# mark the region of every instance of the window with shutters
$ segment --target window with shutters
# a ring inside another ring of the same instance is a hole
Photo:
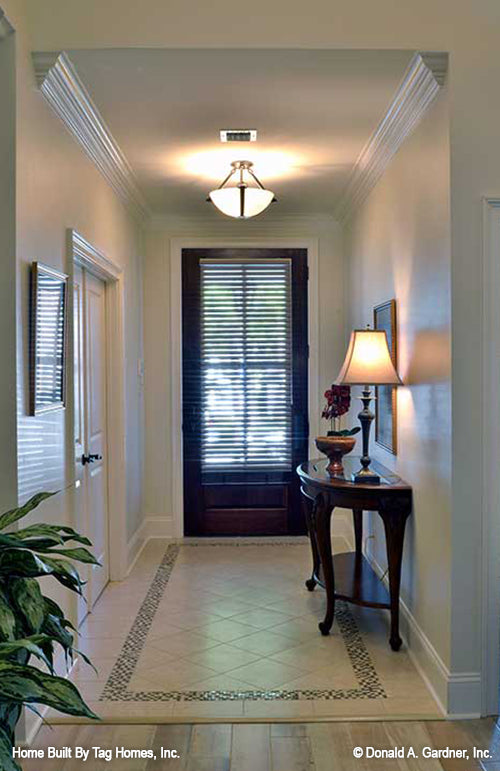
[[[202,259],[200,263],[201,277],[201,397],[202,417],[201,458],[203,471],[272,468],[289,470],[292,464],[291,417],[292,391],[291,300],[291,263],[289,259],[240,259],[230,260]]]

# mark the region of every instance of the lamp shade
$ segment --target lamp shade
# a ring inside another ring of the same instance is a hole
[[[257,215],[269,206],[273,199],[274,195],[271,191],[258,188],[251,188],[246,187],[229,187],[215,190],[209,193],[209,197],[212,202],[222,213],[235,218],[249,218]]]
[[[394,385],[403,384],[393,364],[390,353],[385,330],[357,329],[352,331],[348,349],[343,365],[335,381],[337,385]]]

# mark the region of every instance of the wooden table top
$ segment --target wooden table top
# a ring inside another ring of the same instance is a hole
[[[297,472],[304,481],[330,488],[340,488],[369,490],[374,492],[389,489],[395,489],[403,491],[411,491],[412,487],[398,475],[378,462],[372,460],[370,466],[380,477],[380,485],[352,482],[352,475],[358,471],[361,465],[359,456],[347,456],[343,458],[344,475],[332,477],[325,471],[328,464],[328,459],[316,459],[302,463],[297,468]]]

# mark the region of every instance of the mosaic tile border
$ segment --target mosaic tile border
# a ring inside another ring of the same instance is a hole
[[[387,697],[356,623],[345,602],[337,602],[335,615],[350,661],[359,684],[359,688],[345,689],[310,689],[294,690],[278,689],[230,691],[222,690],[195,691],[191,690],[173,691],[132,692],[127,689],[133,675],[152,623],[166,588],[181,547],[177,545],[169,545],[167,549],[108,679],[99,700],[114,702],[160,702],[164,701],[191,702],[237,701],[244,700],[258,701],[341,700],[376,699]],[[267,544],[283,546],[279,541]],[[187,547],[202,545],[190,543]],[[224,547],[225,544],[210,544]]]

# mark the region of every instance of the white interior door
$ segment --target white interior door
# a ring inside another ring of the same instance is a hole
[[[74,327],[75,343],[75,450],[77,491],[76,500],[79,529],[92,541],[93,551],[102,566],[92,566],[87,570],[86,603],[82,603],[79,612],[79,622],[93,606],[109,580],[108,533],[107,427],[106,385],[106,296],[105,283],[80,267],[75,266],[74,281],[75,301],[74,305],[75,319]]]

